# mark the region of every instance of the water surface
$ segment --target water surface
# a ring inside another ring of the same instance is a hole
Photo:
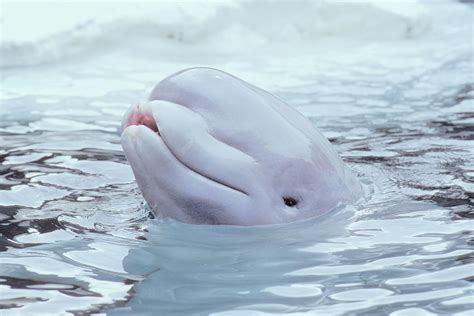
[[[113,315],[354,315],[472,315],[474,267],[473,259],[474,151],[474,94],[472,28],[446,13],[451,25],[437,21],[429,36],[395,40],[356,42],[347,50],[340,40],[330,40],[313,51],[301,50],[298,54],[258,53],[253,55],[191,54],[174,58],[167,55],[151,58],[129,50],[112,50],[34,66],[11,66],[3,68],[0,113],[0,303],[3,315],[107,313]],[[322,217],[284,225],[257,227],[201,226],[185,224],[153,217],[144,203],[122,151],[119,130],[121,117],[130,104],[144,99],[155,83],[176,70],[199,65],[220,68],[275,93],[309,118],[332,142],[340,154],[363,182],[368,196],[356,205],[341,207]],[[461,17],[472,16],[471,7],[464,6]]]

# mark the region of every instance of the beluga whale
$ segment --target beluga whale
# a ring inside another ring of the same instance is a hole
[[[230,74],[211,68],[190,68],[178,72],[160,81],[152,91],[148,101],[132,105],[123,118],[121,141],[126,157],[131,166],[139,188],[149,206],[160,216],[192,224],[258,225],[286,223],[325,214],[338,206],[357,202],[363,195],[363,190],[357,178],[344,163],[328,140],[318,131],[308,119],[276,96]]]

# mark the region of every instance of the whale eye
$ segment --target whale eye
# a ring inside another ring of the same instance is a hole
[[[284,202],[287,206],[292,207],[296,206],[298,203],[299,202],[295,199],[291,197],[283,197]]]

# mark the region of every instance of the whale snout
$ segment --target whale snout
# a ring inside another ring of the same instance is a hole
[[[122,123],[122,133],[128,126],[138,125],[142,125],[147,127],[156,133],[160,134],[158,127],[151,108],[149,104],[145,103],[137,103],[139,104],[132,105],[124,116]]]

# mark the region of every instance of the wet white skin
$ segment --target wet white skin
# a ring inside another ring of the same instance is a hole
[[[273,95],[227,73],[209,68],[192,68],[173,74],[159,83],[150,94],[150,101],[134,106],[125,114],[123,122],[122,145],[143,195],[149,206],[159,214],[187,223],[249,225],[284,223],[315,216],[325,213],[339,204],[353,203],[361,197],[363,192],[357,179],[347,168],[326,138],[302,115]]]

